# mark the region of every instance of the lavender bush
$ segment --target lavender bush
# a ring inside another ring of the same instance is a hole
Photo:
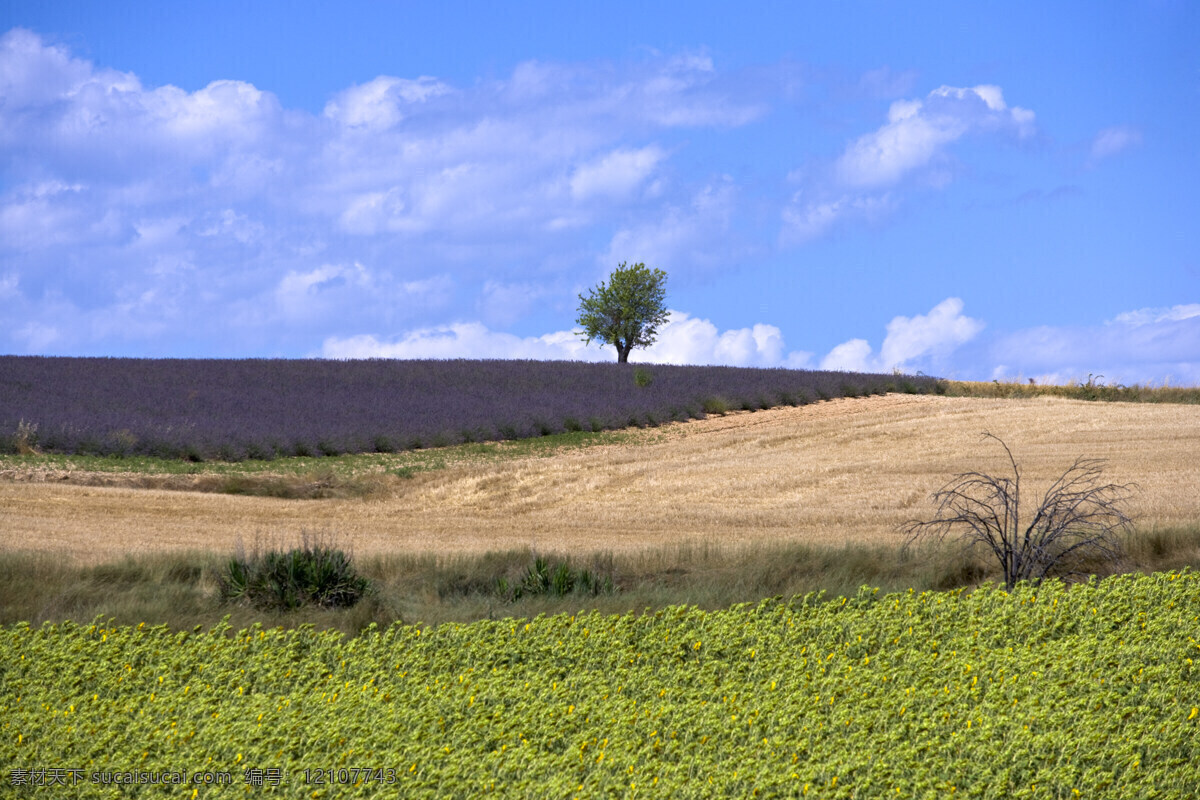
[[[755,408],[896,391],[939,392],[940,382],[929,377],[770,369],[494,360],[228,360],[81,358],[0,356],[0,445],[13,452],[18,448],[18,432],[36,424],[36,442],[20,441],[43,452],[154,456],[200,460],[332,455],[350,452],[383,452],[456,443],[536,436],[573,430],[601,430],[703,417],[707,410]]]

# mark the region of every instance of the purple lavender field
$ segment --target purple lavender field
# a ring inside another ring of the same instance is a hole
[[[392,451],[477,441],[519,438],[579,430],[601,430],[704,417],[707,409],[753,409],[896,391],[931,394],[939,390],[937,379],[926,377],[772,369],[496,360],[246,360],[79,358],[0,356],[0,445],[11,452],[29,443],[42,452],[108,455],[143,455],[194,460],[264,458]]]

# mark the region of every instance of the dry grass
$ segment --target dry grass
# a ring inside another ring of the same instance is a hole
[[[1200,518],[1200,408],[1193,405],[1098,403],[1050,398],[1008,399],[893,395],[731,415],[665,426],[638,441],[507,460],[451,459],[445,469],[420,473],[376,497],[294,500],[157,490],[0,481],[0,528],[7,546],[97,564],[121,553],[150,554],[200,549],[231,553],[238,539],[256,536],[294,542],[303,530],[332,530],[360,556],[414,553],[449,555],[531,548],[537,551],[580,554],[609,551],[619,554],[683,544],[732,546],[790,542],[825,547],[896,542],[898,525],[931,512],[927,496],[960,471],[1004,468],[1003,452],[979,440],[980,431],[988,430],[1008,442],[1023,469],[1025,485],[1039,491],[1078,456],[1108,458],[1106,481],[1139,483],[1143,490],[1128,506],[1144,529],[1191,525]]]
[[[1050,397],[1085,400],[1154,403],[1181,403],[1200,404],[1200,387],[1170,386],[1165,383],[1161,386],[1135,385],[1130,386],[1105,381],[1103,376],[1090,376],[1085,380],[1078,379],[1066,384],[1036,384],[1032,382],[1017,381],[999,382],[941,381],[941,394],[953,397],[1014,398]]]

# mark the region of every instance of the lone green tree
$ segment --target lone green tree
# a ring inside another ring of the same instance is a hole
[[[627,363],[631,348],[648,346],[656,340],[657,330],[669,317],[664,304],[666,273],[658,269],[648,269],[643,262],[629,266],[623,261],[611,275],[607,285],[603,281],[585,296],[581,294],[577,324],[581,326],[588,345],[594,340],[615,346],[618,356],[618,363]]]

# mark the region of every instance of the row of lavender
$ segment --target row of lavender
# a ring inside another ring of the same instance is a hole
[[[753,409],[893,391],[938,392],[939,382],[930,377],[767,369],[494,360],[405,361],[108,359],[0,356],[0,442],[9,450],[33,446],[44,452],[132,455],[231,460],[398,450],[476,441],[535,436],[574,430],[600,430],[702,417],[716,408]]]

